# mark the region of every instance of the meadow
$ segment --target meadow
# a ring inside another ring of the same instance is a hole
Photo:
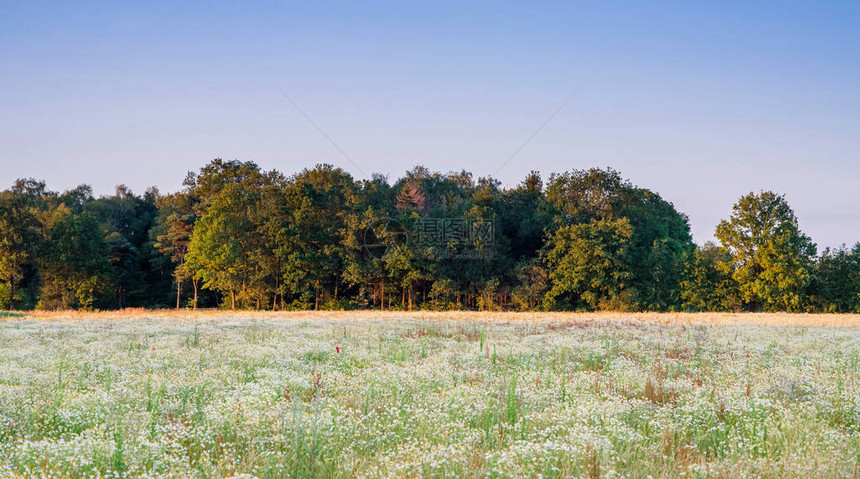
[[[829,315],[430,313],[258,313],[127,312],[36,314],[0,319],[0,477],[575,477],[856,477],[860,448],[860,316]]]

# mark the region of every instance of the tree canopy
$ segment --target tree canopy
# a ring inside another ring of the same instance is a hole
[[[770,192],[763,192],[759,194],[750,193],[742,197],[734,206],[730,219],[722,221],[717,227],[716,236],[729,251],[733,278],[737,284],[742,300],[752,310],[783,311],[799,311],[804,308],[805,292],[811,278],[810,272],[816,248],[810,239],[800,231],[796,217],[783,196]]]
[[[61,193],[50,191],[41,180],[21,179],[0,194],[0,308],[30,308],[219,307],[253,309],[377,309],[582,310],[811,311],[860,312],[860,246],[825,249],[819,257],[810,238],[804,235],[784,196],[771,192],[751,193],[740,198],[731,215],[715,229],[719,244],[693,244],[687,217],[656,192],[634,185],[613,169],[577,169],[550,175],[546,181],[533,171],[519,184],[507,189],[492,177],[476,177],[467,171],[439,173],[418,165],[393,181],[380,174],[360,181],[332,165],[318,165],[290,175],[262,169],[254,162],[216,160],[186,175],[182,190],[163,195],[154,187],[139,195],[120,185],[112,195],[96,197],[86,184]]]

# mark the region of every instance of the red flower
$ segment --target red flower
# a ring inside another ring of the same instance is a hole
[[[336,346],[336,352],[339,353],[340,351],[340,350],[339,346]]]

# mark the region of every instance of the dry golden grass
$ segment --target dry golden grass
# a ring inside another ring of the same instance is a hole
[[[851,327],[860,326],[860,314],[800,314],[778,313],[652,313],[604,312],[584,313],[562,312],[491,312],[469,311],[374,311],[370,310],[354,311],[281,311],[175,310],[171,309],[153,310],[136,308],[114,311],[91,312],[81,311],[31,311],[10,319],[28,319],[52,321],[67,321],[134,319],[168,319],[185,320],[231,318],[266,319],[273,320],[352,319],[361,320],[386,319],[395,320],[404,319],[521,322],[579,322],[602,321],[632,321],[663,324],[701,324],[724,325],[744,324],[755,325],[800,325],[834,327]]]

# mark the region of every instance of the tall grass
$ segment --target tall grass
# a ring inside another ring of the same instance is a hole
[[[860,321],[852,317],[770,315],[558,315],[435,313],[329,313],[253,314],[140,312],[133,314],[31,316],[0,321],[0,477],[222,477],[242,475],[264,477],[841,477],[853,475],[860,453]]]

